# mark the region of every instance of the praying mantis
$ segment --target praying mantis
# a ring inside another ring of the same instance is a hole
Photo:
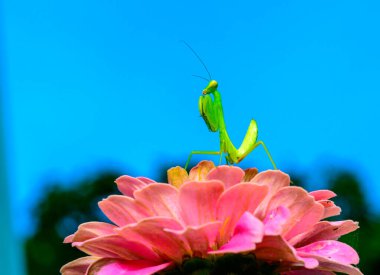
[[[267,147],[264,142],[260,140],[258,142],[258,129],[256,121],[252,119],[244,138],[239,148],[237,150],[232,142],[228,134],[224,118],[221,95],[217,89],[218,85],[217,81],[211,79],[211,75],[206,66],[202,60],[189,44],[183,41],[188,48],[192,51],[205,68],[209,76],[209,83],[202,92],[202,94],[199,99],[199,111],[209,130],[213,132],[219,132],[219,136],[220,144],[219,151],[192,151],[187,160],[185,167],[186,170],[193,154],[199,154],[220,155],[219,163],[221,163],[223,154],[225,154],[226,160],[228,164],[235,164],[241,161],[257,147],[261,145],[264,149],[274,169],[277,169],[276,165]]]

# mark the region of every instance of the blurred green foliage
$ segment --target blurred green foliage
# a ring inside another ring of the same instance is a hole
[[[70,188],[65,188],[58,184],[52,185],[45,193],[39,204],[36,207],[33,214],[37,223],[35,233],[27,239],[25,243],[25,249],[27,264],[27,270],[29,275],[54,274],[59,274],[60,267],[68,262],[84,255],[85,254],[67,244],[62,243],[65,237],[75,232],[79,224],[89,221],[100,220],[106,220],[104,216],[97,206],[99,200],[117,192],[116,184],[112,184],[119,174],[114,173],[104,173],[94,178],[88,179],[74,185]]]
[[[363,273],[367,275],[374,274],[379,274],[380,266],[380,217],[371,212],[362,188],[362,186],[356,176],[351,171],[338,171],[332,173],[329,182],[329,188],[338,195],[334,200],[335,203],[342,208],[342,214],[334,218],[334,220],[352,219],[359,222],[360,229],[356,231],[341,237],[340,241],[347,243],[353,247],[358,251],[360,258],[360,262],[359,267]]]
[[[60,266],[85,254],[62,242],[66,236],[76,231],[78,225],[84,222],[96,220],[106,221],[106,219],[97,206],[97,202],[109,195],[118,193],[114,180],[121,174],[113,173],[103,173],[95,178],[91,178],[78,183],[69,188],[65,188],[60,185],[51,185],[50,189],[46,191],[40,202],[36,207],[34,213],[37,224],[35,232],[25,241],[25,249],[28,274],[32,275],[51,274],[59,274]],[[338,220],[351,219],[359,222],[360,229],[340,239],[354,247],[359,253],[361,260],[359,267],[364,274],[378,274],[377,270],[380,270],[380,225],[380,217],[372,215],[361,187],[362,186],[355,175],[347,170],[330,173],[327,187],[339,195],[333,201],[343,209],[341,216],[333,217]],[[293,185],[304,185],[304,177],[292,176]],[[159,177],[158,181],[165,181],[167,165],[163,165]]]

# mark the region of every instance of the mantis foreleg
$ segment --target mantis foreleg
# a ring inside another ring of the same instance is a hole
[[[219,165],[220,163],[221,165],[221,163],[223,152],[219,151],[192,151],[189,156],[186,163],[185,168],[186,171],[190,161],[193,154],[201,154],[216,155],[220,155]]]

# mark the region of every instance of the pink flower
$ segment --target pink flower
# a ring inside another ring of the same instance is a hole
[[[202,161],[188,173],[178,166],[168,171],[169,184],[157,183],[147,178],[123,176],[116,180],[119,189],[124,195],[112,195],[99,203],[100,208],[115,225],[99,222],[90,222],[80,225],[77,231],[65,239],[65,243],[69,243],[90,255],[71,262],[62,267],[61,273],[65,275],[94,274],[116,275],[127,274],[150,274],[175,268],[192,258],[199,258],[214,261],[226,254],[254,255],[256,260],[274,266],[276,272],[289,275],[304,274],[333,274],[339,272],[350,274],[362,274],[354,265],[358,264],[359,258],[355,250],[349,246],[336,240],[341,236],[357,229],[359,225],[351,220],[335,222],[323,221],[325,218],[339,214],[341,209],[328,199],[336,196],[332,191],[320,190],[309,193],[300,187],[290,186],[289,175],[277,170],[271,170],[259,173],[254,169],[243,170],[234,166],[223,166],[215,167],[212,162]]]

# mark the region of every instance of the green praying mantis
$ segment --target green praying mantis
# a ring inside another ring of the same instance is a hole
[[[187,160],[185,167],[186,170],[193,154],[199,154],[220,155],[219,163],[221,163],[223,154],[225,154],[226,160],[228,164],[235,164],[240,162],[258,146],[262,145],[270,161],[275,169],[277,169],[276,165],[267,147],[264,142],[260,140],[258,142],[258,129],[256,121],[252,119],[245,136],[239,148],[237,150],[232,142],[227,132],[223,111],[221,95],[217,89],[218,85],[217,81],[211,79],[211,75],[206,66],[202,60],[189,44],[183,41],[187,47],[191,50],[202,64],[209,75],[209,82],[199,99],[199,111],[209,130],[213,132],[219,132],[220,147],[218,151],[192,151]]]

